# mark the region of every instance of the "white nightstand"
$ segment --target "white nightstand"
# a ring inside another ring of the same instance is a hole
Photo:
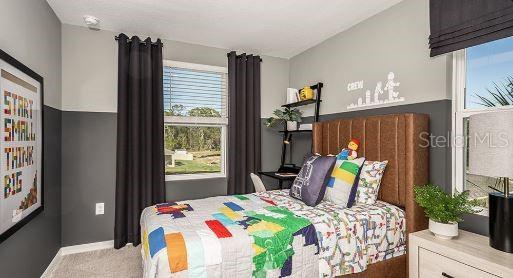
[[[489,238],[483,236],[460,230],[458,237],[450,240],[437,239],[430,231],[424,230],[409,235],[409,278],[429,278],[433,277],[458,278],[462,277],[466,278],[479,277],[496,277],[513,278],[513,254],[506,253],[489,247]]]

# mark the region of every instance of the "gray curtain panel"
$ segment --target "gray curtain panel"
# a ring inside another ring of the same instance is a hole
[[[253,172],[258,172],[261,167],[261,135],[260,102],[260,68],[261,58],[258,56],[242,54],[238,55],[233,51],[228,54],[229,107],[228,150],[228,194],[242,194],[254,192],[254,188],[251,180],[249,174]]]
[[[513,1],[509,0],[430,0],[430,26],[431,34],[429,38],[429,43],[431,51],[431,57],[481,44],[513,35]]]
[[[150,38],[142,42],[137,36],[130,39],[121,33],[118,37],[118,103],[117,126],[117,157],[114,240],[115,248],[120,248],[131,242],[137,246],[140,242],[140,228],[139,221],[142,210],[148,206],[165,201],[164,147],[163,78],[162,44],[160,40],[153,44]]]

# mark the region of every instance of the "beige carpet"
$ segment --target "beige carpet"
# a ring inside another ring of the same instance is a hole
[[[107,249],[83,253],[74,254],[63,256],[53,271],[47,278],[80,278],[85,277],[89,278],[104,277],[109,278],[142,277],[142,265],[140,251],[140,247],[127,246],[119,250],[111,249]]]

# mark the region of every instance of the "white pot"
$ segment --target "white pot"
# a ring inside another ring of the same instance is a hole
[[[450,239],[454,237],[458,236],[458,223],[446,224],[437,222],[433,220],[429,219],[429,230],[437,237],[443,239]]]
[[[287,121],[287,130],[289,131],[293,131],[297,130],[297,122],[295,121]]]

